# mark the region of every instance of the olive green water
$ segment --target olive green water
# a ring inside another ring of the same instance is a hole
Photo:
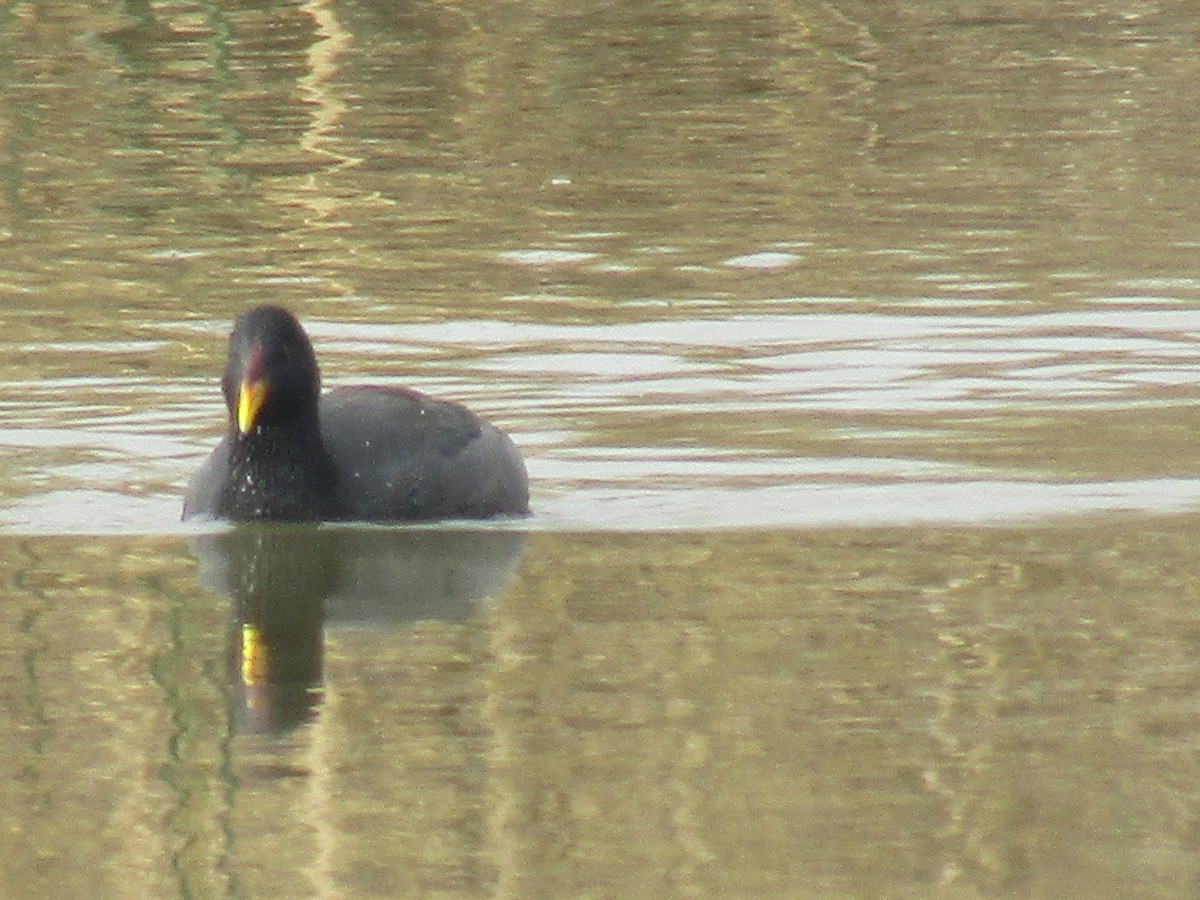
[[[1198,887],[1200,620],[1194,547],[1200,530],[1200,215],[1195,18],[1188,4],[863,3],[486,5],[331,1],[300,3],[8,3],[0,12],[0,722],[0,897],[769,897],[1190,896]],[[182,485],[222,428],[217,382],[230,318],[261,300],[289,304],[311,328],[326,383],[397,382],[467,401],[511,432],[529,461],[535,515],[493,528],[210,529],[177,522]]]

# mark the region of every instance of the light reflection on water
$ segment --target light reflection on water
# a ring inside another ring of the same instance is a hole
[[[1068,421],[1082,413],[1168,407],[1187,401],[1176,392],[1200,380],[1200,313],[1189,310],[1117,307],[1019,315],[831,311],[699,317],[588,325],[474,321],[396,325],[308,320],[328,384],[361,382],[400,383],[466,401],[510,430],[524,450],[534,484],[534,528],[633,529],[891,524],[911,521],[982,522],[1117,509],[1167,511],[1196,505],[1200,481],[1177,477],[1167,481],[1152,467],[1117,480],[1082,471],[1052,471],[1018,444],[1003,467],[958,458],[938,433],[950,427],[968,444],[975,417],[1009,420],[1035,415]],[[0,520],[12,532],[175,532],[180,486],[222,427],[217,379],[226,322],[159,325],[205,349],[213,374],[164,385],[156,378],[101,374],[9,382],[2,445],[12,451],[9,499]],[[63,340],[21,347],[57,367],[85,369],[106,358],[104,342]],[[117,339],[111,352],[129,355],[130,343]]]

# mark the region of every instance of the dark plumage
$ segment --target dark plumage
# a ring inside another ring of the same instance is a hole
[[[347,387],[321,395],[319,371],[310,341],[296,318],[280,307],[262,306],[243,314],[233,326],[222,388],[229,414],[229,431],[187,485],[182,518],[201,515],[238,520],[337,520],[396,521],[520,514],[528,512],[528,482],[520,452],[506,435],[459,404],[398,387]]]

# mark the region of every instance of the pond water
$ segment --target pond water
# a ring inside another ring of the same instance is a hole
[[[3,576],[0,896],[140,897],[1180,896],[1200,884],[1200,614],[1194,548],[1200,535],[1200,195],[1194,17],[1186,4],[861,3],[501,5],[314,0],[257,5],[11,3],[0,11],[0,563]],[[465,401],[509,431],[527,456],[534,513],[524,521],[411,527],[221,527],[179,522],[182,487],[224,427],[218,383],[231,318],[259,301],[288,304],[311,331],[327,385],[392,382]]]

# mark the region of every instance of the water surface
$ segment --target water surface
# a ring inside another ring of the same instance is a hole
[[[1161,6],[817,2],[781,5],[487,6],[327,0],[248,5],[10,3],[0,16],[0,552],[4,562],[4,831],[0,894],[18,896],[1174,896],[1196,881],[1196,515],[1200,508],[1200,259],[1194,23],[1187,11]],[[289,304],[311,330],[327,384],[400,383],[466,401],[512,433],[529,461],[535,514],[522,522],[470,527],[227,530],[177,521],[183,483],[224,427],[217,382],[230,320],[250,303]]]

